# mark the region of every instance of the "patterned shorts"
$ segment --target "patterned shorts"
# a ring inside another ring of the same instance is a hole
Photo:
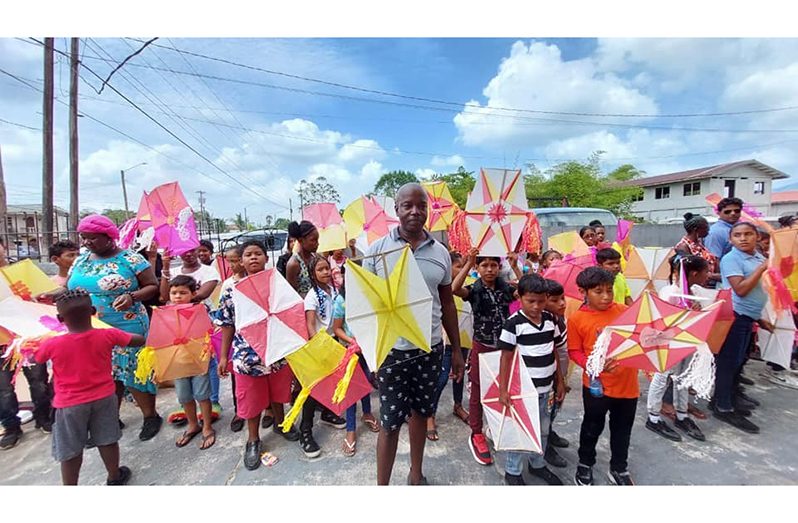
[[[398,430],[409,417],[412,410],[423,416],[431,416],[435,409],[436,389],[442,361],[443,343],[432,346],[432,353],[427,353],[419,349],[404,351],[392,350],[388,355],[378,373],[378,386],[381,403],[380,408],[381,425],[387,430],[392,431]]]

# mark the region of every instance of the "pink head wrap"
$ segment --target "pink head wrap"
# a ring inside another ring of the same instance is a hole
[[[119,231],[117,227],[110,219],[105,216],[95,214],[87,216],[80,221],[77,230],[79,232],[100,234],[104,234],[113,240],[119,240]]]

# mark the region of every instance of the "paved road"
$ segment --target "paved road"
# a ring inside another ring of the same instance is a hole
[[[122,461],[133,469],[133,485],[373,485],[376,481],[375,452],[376,436],[360,424],[357,455],[349,459],[339,452],[344,432],[324,426],[316,428],[315,433],[323,451],[321,457],[311,460],[305,458],[297,444],[286,441],[269,430],[262,432],[265,448],[279,455],[280,461],[272,467],[248,472],[243,466],[244,432],[233,433],[228,430],[232,407],[229,381],[223,381],[223,418],[217,423],[218,439],[214,448],[202,452],[195,446],[200,438],[184,449],[176,449],[173,443],[180,430],[166,425],[152,441],[142,442],[137,439],[141,416],[133,404],[125,403],[122,408],[122,418],[128,426],[121,441]],[[764,366],[759,362],[750,362],[746,373],[758,382],[748,391],[763,403],[751,419],[763,428],[760,435],[749,435],[711,418],[700,423],[707,436],[708,442],[687,441],[672,443],[644,428],[646,379],[641,378],[642,391],[630,451],[630,469],[637,483],[643,485],[702,484],[725,485],[750,485],[798,484],[798,446],[794,445],[798,423],[798,392],[771,385],[757,376]],[[502,485],[504,454],[499,452],[494,467],[481,467],[473,460],[467,445],[469,428],[451,415],[451,390],[447,389],[442,400],[439,421],[440,441],[428,443],[425,458],[425,473],[431,484],[464,485]],[[0,452],[1,485],[56,485],[60,483],[59,466],[50,456],[50,437],[37,431],[28,423],[23,439],[14,449]],[[570,393],[561,414],[555,422],[556,431],[571,442],[571,447],[560,451],[569,463],[568,469],[555,469],[567,483],[572,484],[577,459],[576,446],[581,416],[581,401],[577,394]],[[98,485],[104,483],[105,476],[98,452],[86,451],[80,484]],[[406,430],[402,432],[392,484],[404,484],[408,471],[409,450]],[[605,484],[609,455],[607,431],[598,446],[598,462],[594,472],[598,484]],[[176,403],[173,389],[164,389],[158,395],[158,408],[164,416]],[[578,386],[578,376],[572,376],[571,386]],[[538,480],[527,478],[533,485]]]

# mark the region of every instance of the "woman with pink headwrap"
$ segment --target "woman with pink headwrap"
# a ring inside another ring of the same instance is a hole
[[[127,332],[147,336],[149,321],[143,302],[155,297],[158,293],[156,278],[148,261],[135,252],[122,249],[115,244],[120,235],[116,225],[107,217],[99,215],[90,215],[81,220],[77,228],[84,246],[89,251],[77,257],[70,271],[67,283],[68,290],[80,289],[88,292],[100,319],[111,326]],[[144,419],[139,438],[143,440],[151,439],[159,432],[162,421],[155,408],[156,385],[149,379],[144,383],[137,382],[134,378],[140,347],[115,347],[112,360],[114,378],[120,403],[126,388],[131,392],[143,414]]]

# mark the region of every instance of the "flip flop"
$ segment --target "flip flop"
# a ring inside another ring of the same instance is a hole
[[[175,442],[176,446],[180,448],[184,447],[190,443],[196,436],[202,432],[201,427],[195,431],[190,433],[187,431],[183,432],[181,438]]]
[[[367,425],[370,431],[376,433],[380,431],[380,429],[376,419],[363,417],[362,419],[363,423]]]
[[[356,441],[351,443],[344,438],[344,445],[342,446],[342,450],[343,454],[347,457],[351,457],[355,455],[356,451]]]
[[[426,432],[426,436],[428,440],[433,441],[438,441],[439,439],[438,433],[437,429],[433,429],[431,430],[427,430]]]
[[[210,448],[215,444],[216,440],[216,433],[214,429],[209,435],[203,436],[201,444],[199,446],[200,450],[206,450]],[[212,438],[213,440],[208,446],[207,441]]]

